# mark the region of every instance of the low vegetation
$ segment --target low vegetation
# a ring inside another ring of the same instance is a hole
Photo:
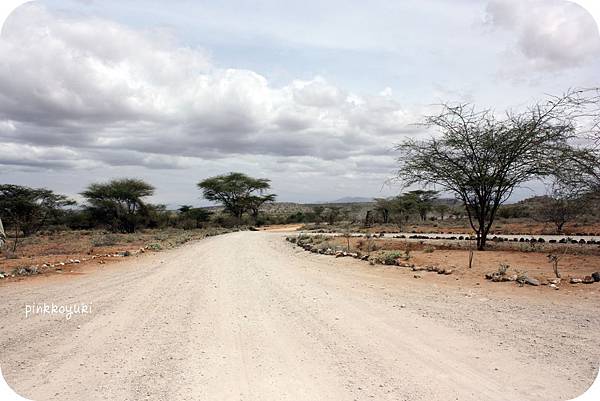
[[[109,261],[131,256],[150,251],[160,251],[170,249],[192,241],[229,232],[231,229],[215,227],[211,228],[187,230],[175,228],[155,229],[145,229],[132,233],[114,233],[109,231],[95,230],[67,230],[56,232],[41,231],[28,237],[24,238],[20,246],[10,259],[5,259],[0,265],[0,278],[23,275],[29,275],[62,269],[66,266],[82,265],[86,262],[104,264]]]
[[[512,282],[520,286],[547,287],[554,290],[585,284],[593,284],[600,281],[600,249],[594,246],[575,244],[558,244],[540,243],[536,250],[525,255],[518,249],[519,243],[492,243],[487,251],[474,254],[468,243],[476,241],[437,240],[434,249],[429,240],[371,236],[375,251],[369,251],[365,248],[367,235],[351,237],[349,244],[346,236],[338,234],[301,234],[293,237],[287,237],[288,241],[312,253],[338,257],[349,257],[369,262],[370,265],[390,266],[416,273],[413,278],[423,278],[422,273],[436,273],[443,276],[451,275],[463,285],[467,282],[471,285],[480,285],[482,277],[494,283]],[[558,271],[556,255],[560,255],[561,271]],[[594,290],[595,286],[585,287]],[[552,263],[549,267],[546,259]]]

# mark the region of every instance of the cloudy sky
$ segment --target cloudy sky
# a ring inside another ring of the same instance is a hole
[[[47,0],[28,3],[13,12],[3,27],[0,43],[0,182],[50,188],[74,196],[89,183],[127,176],[141,177],[158,187],[153,201],[170,204],[201,204],[195,182],[212,175],[235,170],[273,179],[273,189],[282,201],[331,200],[345,196],[386,196],[399,192],[399,187],[384,185],[395,169],[393,146],[407,136],[428,135],[414,124],[441,101],[471,102],[498,110],[523,107],[547,94],[558,94],[572,87],[600,85],[600,34],[592,16],[579,6],[563,0],[416,0],[399,1],[307,0],[300,2],[270,1]],[[516,196],[531,196],[531,189],[522,189]]]

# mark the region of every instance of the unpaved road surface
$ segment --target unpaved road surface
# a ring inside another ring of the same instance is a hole
[[[492,294],[481,288],[463,288],[450,276],[428,280],[353,260],[332,258],[303,252],[284,241],[281,233],[240,232],[207,239],[170,251],[143,256],[79,275],[43,277],[0,285],[0,365],[7,381],[20,395],[35,400],[510,400],[566,400],[581,394],[591,385],[598,369],[600,321],[597,298],[561,297],[552,292],[548,299]],[[25,318],[24,305],[34,303],[91,303],[92,313],[71,317],[40,315]]]

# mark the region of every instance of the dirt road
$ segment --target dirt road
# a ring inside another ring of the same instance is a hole
[[[242,232],[211,238],[174,250],[140,257],[79,275],[42,278],[0,285],[0,365],[9,384],[21,395],[34,400],[516,400],[568,400],[588,389],[596,374],[600,357],[597,344],[600,322],[597,299],[506,297],[455,285],[434,284],[354,260],[338,259],[303,252],[282,240],[282,233]],[[36,315],[25,318],[25,305],[44,302],[65,305],[77,303],[91,304],[91,313],[77,315],[68,320],[62,315]]]

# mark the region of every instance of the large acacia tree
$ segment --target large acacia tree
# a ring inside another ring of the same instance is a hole
[[[257,217],[260,206],[265,202],[274,200],[276,195],[264,193],[270,189],[270,180],[265,178],[254,178],[238,172],[231,172],[231,173],[208,178],[202,181],[197,184],[202,191],[204,198],[210,201],[221,203],[227,212],[233,216],[240,222],[244,213],[250,211],[253,216]]]
[[[147,213],[147,206],[143,198],[153,195],[154,191],[153,186],[139,179],[123,178],[125,179],[116,179],[106,183],[95,183],[90,185],[81,195],[87,199],[88,205],[88,209],[95,218],[102,223],[107,225],[114,231],[119,231],[129,233],[134,233],[141,220]]]
[[[509,111],[500,118],[491,110],[477,111],[473,106],[444,104],[440,113],[426,117],[425,124],[438,129],[439,135],[426,140],[409,139],[395,147],[400,155],[398,177],[405,185],[420,184],[435,187],[452,193],[464,203],[471,227],[476,233],[478,250],[483,250],[499,206],[509,198],[516,187],[531,180],[555,174],[556,162],[572,149],[568,142],[573,136],[573,105],[568,96],[550,98],[547,102],[538,104],[521,113]]]

